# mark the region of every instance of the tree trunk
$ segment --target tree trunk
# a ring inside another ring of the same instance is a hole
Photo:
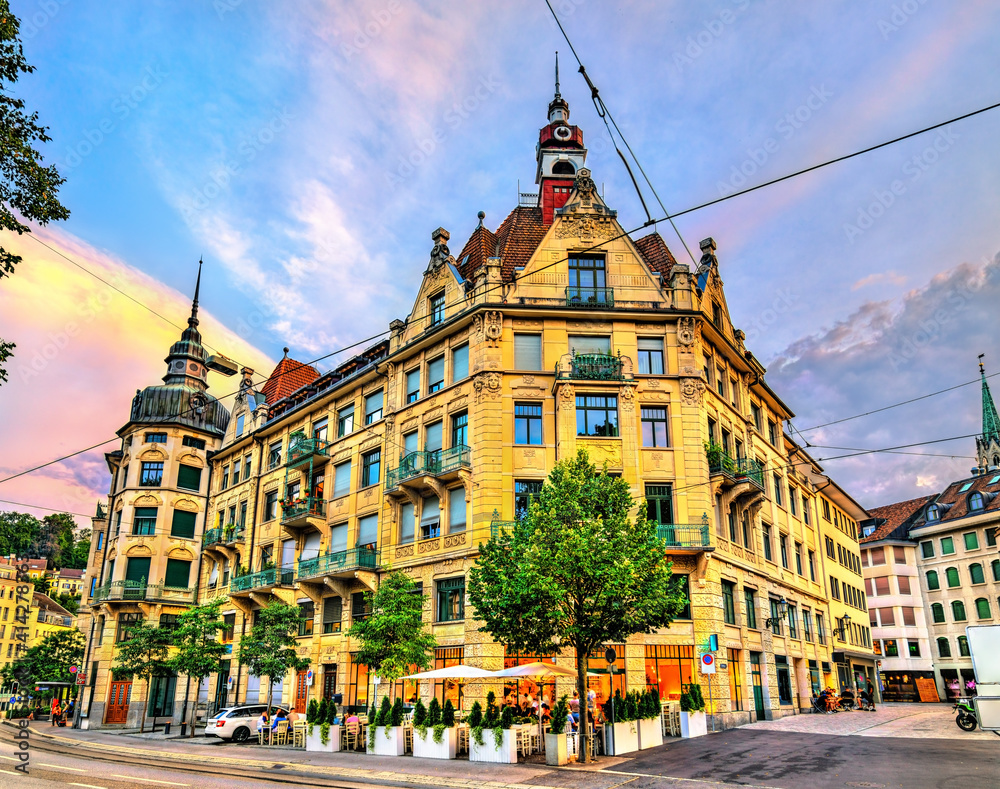
[[[578,758],[581,763],[590,763],[590,741],[588,700],[588,690],[586,678],[589,650],[582,650],[578,644],[576,648],[577,666],[577,686],[579,697],[579,712],[578,735],[579,749]]]
[[[193,701],[193,708],[191,712],[189,731],[188,737],[190,738],[194,736],[194,732],[196,720],[198,697],[200,693],[200,684],[203,678],[199,678],[196,687],[195,697]],[[190,689],[191,678],[190,675],[187,679],[186,700]]]
[[[144,732],[144,727],[146,716],[146,710],[147,704],[143,700],[141,710],[141,715],[140,734]],[[147,681],[147,699],[149,694],[151,683],[151,676]]]

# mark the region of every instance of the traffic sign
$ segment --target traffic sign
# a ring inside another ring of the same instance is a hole
[[[78,673],[76,679],[76,685],[80,686],[84,686],[86,683],[86,674],[82,673]]]
[[[227,690],[227,691],[231,691],[233,689],[234,685],[234,678],[230,675],[227,679],[227,684],[226,682]]]
[[[712,674],[716,673],[715,657],[712,653],[707,653],[702,655],[700,663],[701,667],[701,673],[706,674]]]
[[[74,665],[69,668],[70,673],[75,673],[78,671],[78,667]]]
[[[314,673],[312,669],[308,669],[306,673],[306,686],[312,686],[313,682]]]
[[[616,662],[617,656],[615,649],[611,647],[606,649],[605,656],[606,661],[608,664],[612,664]]]

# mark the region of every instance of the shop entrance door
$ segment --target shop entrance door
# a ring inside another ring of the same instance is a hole
[[[750,658],[753,694],[754,707],[757,720],[765,720],[765,715],[764,698],[762,685],[761,662],[761,653],[757,652],[750,652]]]
[[[297,673],[296,686],[295,703],[294,710],[296,713],[303,714],[306,712],[308,691],[307,678],[307,671],[301,671]]]
[[[105,719],[105,724],[126,724],[131,692],[131,681],[116,681],[111,683],[107,709]]]
[[[336,692],[336,684],[337,664],[328,664],[324,666],[323,679],[323,698],[330,700]]]
[[[783,705],[791,705],[793,701],[789,667],[787,663],[787,658],[776,656],[776,670],[779,700],[779,703]]]

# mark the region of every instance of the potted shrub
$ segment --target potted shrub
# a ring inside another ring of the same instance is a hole
[[[426,711],[419,699],[414,709],[413,725],[414,723],[413,756],[421,758],[455,759],[457,751],[457,731],[454,720],[454,709],[449,700],[444,711],[436,698],[430,701]],[[450,710],[450,724],[445,719],[445,712]],[[418,723],[419,713],[424,713],[420,718]]]
[[[383,756],[402,756],[404,752],[404,737],[402,724],[403,712],[402,699],[397,699],[395,703],[391,705],[387,696],[383,700],[378,712],[373,721],[369,722],[367,749],[368,753]]]
[[[605,720],[609,723],[604,729],[609,735],[608,749],[609,755],[621,755],[639,750],[638,728],[636,721],[638,715],[637,706],[633,698],[633,694],[629,694],[622,698],[619,694],[604,705]]]
[[[546,765],[561,766],[568,763],[568,750],[566,729],[569,713],[566,693],[559,700],[550,714],[550,730],[545,735],[545,745]]]
[[[340,726],[334,724],[337,713],[337,705],[324,699],[313,709],[314,699],[307,709],[307,716],[306,751],[311,752],[336,752],[341,750]]]
[[[495,702],[495,693],[490,691],[487,697],[487,710],[485,714],[478,702],[474,705],[469,719],[470,731],[470,761],[502,763],[517,763],[517,747],[516,732],[510,729],[513,723],[513,710],[509,707],[505,707],[502,717]]]
[[[639,737],[639,745],[640,749],[652,748],[663,744],[663,740],[661,724],[661,707],[658,690],[654,688],[642,694],[640,700],[640,717],[638,721]]]
[[[704,711],[705,705],[700,686],[699,684],[691,684],[687,692],[681,694],[680,702],[681,708],[681,737],[688,738],[707,735],[707,719]]]

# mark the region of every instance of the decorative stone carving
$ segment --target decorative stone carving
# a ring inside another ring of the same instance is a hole
[[[477,396],[477,402],[482,402],[486,400],[495,400],[500,396],[501,390],[501,375],[497,372],[484,372],[477,375],[474,380],[473,386]]]
[[[621,392],[621,403],[624,410],[630,412],[634,410],[634,389],[630,386],[625,386]]]
[[[685,378],[681,380],[681,395],[682,403],[686,405],[701,405],[703,401],[704,392],[706,388],[704,381],[699,378]]]
[[[414,552],[413,544],[407,546],[397,547],[395,551],[395,557],[398,559],[413,556]]]
[[[433,539],[421,541],[418,545],[418,553],[427,553],[435,551],[440,548],[440,540],[438,537]]]
[[[678,341],[681,345],[689,347],[694,345],[700,339],[701,331],[701,324],[700,320],[690,317],[682,317],[678,319],[677,333]]]
[[[483,333],[490,347],[498,347],[499,342],[502,335],[502,313],[499,311],[487,311],[484,316]]]
[[[436,271],[449,261],[451,254],[446,242],[450,239],[450,233],[443,228],[440,227],[432,233],[432,238],[434,245],[432,249],[428,271]]]
[[[466,540],[466,535],[464,532],[458,534],[446,536],[444,542],[445,548],[449,548],[459,546],[465,544]]]
[[[586,201],[592,201],[596,193],[596,184],[590,176],[592,172],[586,168],[581,168],[576,177],[574,183],[574,188],[581,200]]]
[[[589,216],[571,216],[562,218],[555,231],[555,238],[578,238],[582,241],[592,241],[611,238],[616,235],[616,228],[614,222],[609,217]]]
[[[563,385],[560,391],[559,402],[559,408],[563,410],[567,410],[575,408],[575,393],[572,385]]]

